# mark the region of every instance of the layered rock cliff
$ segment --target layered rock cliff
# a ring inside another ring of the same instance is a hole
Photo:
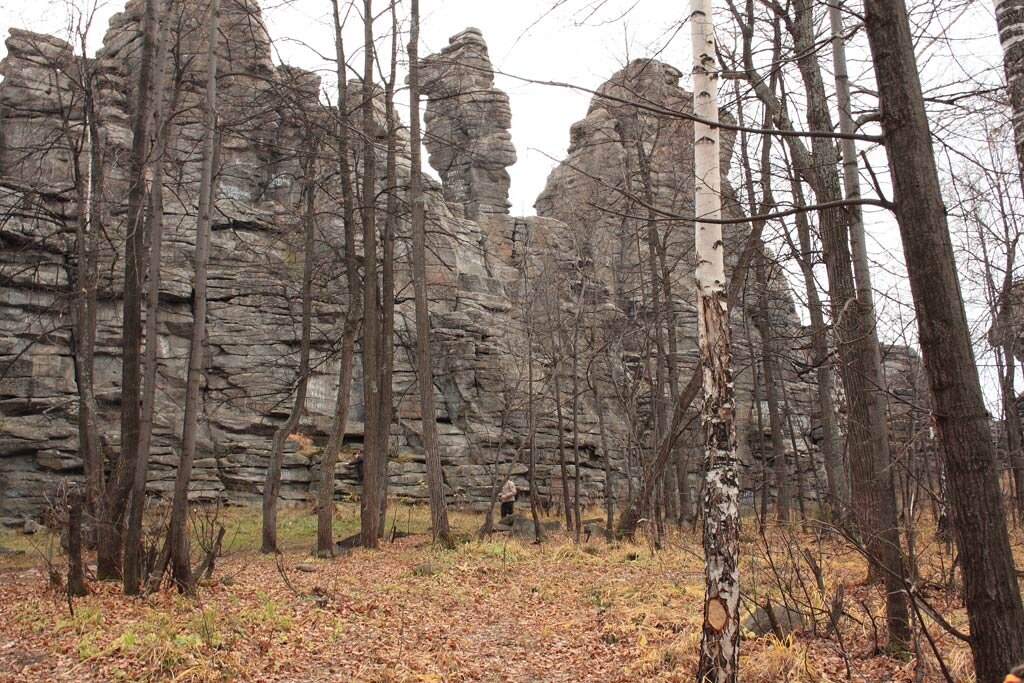
[[[545,502],[562,498],[561,452],[569,462],[565,476],[575,480],[577,458],[584,501],[599,505],[609,476],[617,501],[632,487],[660,400],[651,398],[653,327],[661,324],[645,302],[652,264],[667,271],[681,384],[696,364],[691,265],[692,128],[686,120],[664,114],[692,108],[678,71],[655,61],[634,62],[602,86],[585,119],[572,128],[568,159],[554,171],[532,217],[509,217],[507,167],[515,162],[508,97],[494,87],[493,70],[481,32],[468,28],[423,62],[427,151],[442,183],[428,183],[429,274],[437,415],[446,480],[455,503],[482,504],[499,476],[509,470],[523,489],[529,452],[535,455],[539,493]],[[303,153],[315,147],[317,245],[312,368],[309,396],[297,439],[289,443],[281,496],[306,501],[319,478],[319,455],[334,411],[341,326],[349,302],[338,256],[344,247],[331,139],[315,143],[313,121],[331,120],[337,113],[317,102],[318,78],[300,70],[274,65],[256,0],[223,0],[220,148],[209,282],[208,360],[202,392],[201,435],[191,493],[196,500],[252,501],[261,489],[273,434],[289,409],[299,345]],[[89,143],[103,147],[102,227],[96,367],[104,450],[110,458],[118,454],[122,266],[131,121],[142,3],[132,0],[112,22],[97,57],[80,61],[67,42],[14,30],[0,76],[0,321],[0,518],[36,512],[62,479],[82,477],[77,444],[77,401],[69,317],[78,210],[74,171],[83,171]],[[173,112],[164,199],[165,247],[161,290],[157,414],[149,491],[168,493],[178,460],[188,342],[192,324],[192,270],[198,190],[205,3],[178,0],[175,63],[181,66],[164,96]],[[412,350],[415,339],[408,264],[400,259],[397,269],[395,401],[389,473],[392,494],[415,500],[426,495]],[[800,351],[790,351],[782,365],[798,467],[816,474],[811,412]],[[749,354],[761,345],[740,311],[734,316],[745,480],[752,487],[765,454],[747,430],[753,406]],[[801,332],[783,279],[772,287],[772,316],[786,347],[799,346]],[[643,196],[680,218],[657,224],[662,253],[652,263],[635,239],[647,240]],[[345,441],[348,454],[362,442],[362,376],[357,364]],[[100,139],[85,136],[82,66],[94,70]],[[354,468],[341,465],[335,487],[339,493],[358,492]],[[737,224],[728,229],[730,267],[750,227]],[[691,433],[680,448],[695,469],[700,439]],[[403,203],[409,165],[402,149],[397,190]],[[409,253],[405,216],[398,222],[399,255]],[[732,137],[726,136],[722,165],[729,165]],[[638,113],[633,101],[657,104]]]

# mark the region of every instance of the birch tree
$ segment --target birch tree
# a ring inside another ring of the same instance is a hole
[[[1004,54],[1004,66],[1011,108],[1016,150],[1020,170],[1024,175],[1024,0],[995,0],[995,9],[998,31]]]
[[[694,122],[695,158],[695,241],[699,347],[703,374],[704,402],[702,416],[705,440],[704,542],[706,592],[697,680],[702,682],[731,683],[737,681],[739,644],[739,520],[734,403],[731,369],[731,334],[728,323],[728,307],[725,283],[724,248],[721,225],[703,220],[717,221],[721,216],[721,183],[719,159],[719,129],[708,123],[718,121],[717,89],[719,76],[712,13],[712,0],[691,0],[691,17],[694,93],[694,113],[702,120]]]

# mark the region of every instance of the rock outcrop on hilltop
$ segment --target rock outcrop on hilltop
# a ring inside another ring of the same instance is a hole
[[[396,306],[395,419],[388,472],[392,494],[411,499],[425,498],[425,468],[419,440],[423,418],[438,422],[446,481],[456,504],[485,504],[497,477],[508,470],[522,489],[531,435],[542,501],[561,498],[560,447],[580,463],[581,494],[589,504],[601,504],[608,475],[617,501],[625,497],[639,471],[637,439],[649,439],[645,426],[636,434],[626,424],[646,424],[651,346],[644,334],[619,334],[651,328],[642,293],[647,259],[626,241],[639,224],[619,189],[638,191],[639,149],[650,167],[650,191],[658,204],[685,216],[692,191],[692,131],[685,120],[639,115],[623,101],[640,96],[670,110],[689,111],[691,96],[678,86],[679,72],[659,62],[634,62],[600,89],[585,119],[572,128],[568,161],[554,171],[532,217],[510,217],[507,167],[515,162],[508,97],[494,86],[493,70],[481,32],[470,28],[452,37],[450,46],[423,61],[427,148],[442,183],[427,183],[428,251],[437,415],[421,416],[415,395],[413,303],[402,294]],[[288,412],[299,346],[303,154],[320,145],[316,168],[317,257],[310,390],[299,438],[290,443],[283,473],[283,499],[306,501],[319,478],[319,453],[331,424],[338,376],[337,346],[348,303],[338,255],[344,249],[331,136],[312,137],[336,113],[318,102],[318,77],[274,64],[256,0],[224,0],[222,11],[221,131],[209,280],[208,360],[202,392],[201,433],[191,493],[194,500],[250,501],[260,493],[273,434]],[[104,450],[113,458],[119,451],[121,261],[124,242],[131,111],[140,33],[141,1],[133,0],[112,21],[98,56],[82,63],[67,43],[52,37],[13,30],[0,76],[0,323],[0,518],[36,513],[61,480],[82,478],[77,445],[77,400],[69,319],[78,206],[73,175],[84,143],[84,97],[77,78],[83,63],[95,71],[105,186],[97,329],[96,376]],[[165,253],[160,296],[159,385],[149,490],[156,495],[170,491],[178,461],[188,344],[192,323],[192,268],[198,191],[205,3],[180,0],[174,31],[178,62],[186,66],[163,97],[178,113],[171,128],[164,197]],[[696,363],[687,220],[664,226],[681,366],[687,374]],[[798,443],[812,426],[809,396],[799,373],[800,352],[791,352],[784,380]],[[349,454],[362,443],[362,377],[357,362],[344,448]],[[800,333],[788,292],[780,279],[772,290],[777,328],[796,339]],[[354,468],[343,464],[335,485],[340,494],[359,490]],[[738,364],[761,342],[753,333],[737,335]],[[750,423],[750,373],[740,371],[737,386]],[[403,138],[397,191],[403,194],[409,172]],[[397,264],[397,292],[408,290],[409,266]],[[406,217],[398,225],[399,254],[408,253]],[[729,229],[730,244],[739,245],[748,227],[739,224]],[[569,363],[568,349],[591,348],[576,365]],[[532,426],[526,412],[530,393],[537,411]],[[732,140],[726,135],[722,164],[729,164]],[[756,458],[748,448],[744,459],[753,471]],[[555,397],[560,396],[564,420],[558,421]],[[809,472],[816,459],[800,457]]]

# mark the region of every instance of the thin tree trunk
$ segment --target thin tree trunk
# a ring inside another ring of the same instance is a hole
[[[846,519],[849,502],[849,485],[842,457],[842,450],[833,395],[834,389],[833,373],[829,352],[823,305],[819,295],[812,267],[813,251],[810,229],[806,215],[802,212],[795,215],[799,244],[799,249],[794,248],[794,254],[803,276],[811,328],[811,348],[815,365],[816,395],[819,419],[822,430],[822,440],[821,447],[828,485],[828,510],[830,518],[841,520]],[[791,176],[793,202],[796,207],[806,206],[799,180]]]
[[[67,535],[68,572],[66,589],[68,596],[79,597],[87,595],[88,591],[85,585],[82,552],[82,495],[76,486],[68,493],[68,530]]]
[[[735,683],[738,675],[739,636],[739,489],[736,468],[736,441],[731,363],[731,333],[728,322],[728,297],[725,285],[724,248],[721,225],[701,222],[700,218],[717,219],[721,216],[721,195],[719,130],[711,125],[695,121],[695,231],[698,337],[703,374],[704,404],[702,415],[705,443],[704,542],[706,592],[697,680],[703,683]],[[718,121],[718,69],[711,0],[691,0],[694,90],[694,113],[705,120]]]
[[[653,427],[651,431],[652,452],[666,435],[667,419],[665,401],[665,389],[668,384],[665,342],[663,338],[663,313],[661,295],[664,289],[659,276],[664,273],[659,267],[658,258],[661,242],[658,230],[652,172],[649,156],[643,144],[641,127],[637,116],[635,124],[634,140],[638,161],[638,167],[646,203],[647,263],[650,274],[652,335],[655,347],[655,371],[650,390],[651,410]],[[654,507],[655,527],[660,536],[663,529],[662,508],[667,467],[663,467],[653,473],[657,496],[657,500]],[[642,257],[638,246],[638,260]],[[648,468],[643,470],[646,477]]]
[[[906,8],[903,0],[866,0],[865,23],[878,86],[882,128],[893,180],[896,209],[918,321],[919,338],[930,386],[964,578],[964,590],[977,680],[998,680],[1024,657],[1024,613],[1007,531],[989,425],[974,358],[947,223]]]
[[[759,313],[757,320],[762,343],[762,351],[761,364],[763,369],[766,401],[768,405],[769,418],[776,490],[776,515],[781,522],[790,520],[791,498],[791,490],[784,443],[782,422],[780,417],[775,374],[776,370],[774,350],[774,342],[768,300],[768,282],[765,272],[766,256],[762,247],[755,270],[759,286],[758,301]]]
[[[753,381],[752,386],[752,400],[756,417],[756,424],[758,431],[757,439],[760,458],[760,501],[758,517],[759,531],[763,532],[768,519],[768,511],[770,492],[766,443],[764,437],[764,421],[761,386],[762,380],[761,363],[756,363],[752,337],[748,323],[746,327],[748,346],[748,351],[752,368]],[[750,318],[745,315],[745,323]]]
[[[146,169],[148,162],[153,99],[152,84],[158,38],[157,0],[146,0],[144,15],[141,59],[132,130],[133,138],[130,154],[129,188],[124,265],[122,335],[121,417],[121,442],[120,457],[113,465],[106,491],[105,517],[100,520],[97,554],[97,577],[101,579],[120,578],[123,524],[139,446],[141,378],[143,269],[146,247],[144,223],[146,188]]]
[[[850,136],[856,132],[852,114],[849,75],[848,75],[842,14],[842,0],[838,0],[828,6],[832,35],[832,47],[840,132]],[[858,300],[861,305],[866,324],[873,329],[876,324],[870,275],[861,206],[854,204],[848,208],[849,214],[850,245],[856,282]],[[848,200],[855,202],[860,199],[859,170],[855,141],[851,137],[840,140],[845,195]],[[845,471],[832,465],[837,475],[842,475],[842,487],[836,485],[832,496],[845,496]],[[838,432],[834,434],[825,434],[825,458],[830,459],[830,445],[838,443]],[[879,351],[876,346],[874,364],[880,365]],[[839,498],[841,512],[845,506],[845,498]],[[809,24],[810,8],[806,9]],[[830,413],[827,421],[834,422]],[[829,428],[822,419],[823,428]]]
[[[410,103],[410,143],[411,165],[410,177],[411,227],[413,243],[413,279],[416,315],[416,333],[417,339],[416,356],[422,425],[422,438],[426,463],[428,490],[433,536],[444,540],[450,533],[444,490],[443,472],[438,443],[432,365],[426,265],[426,240],[425,201],[422,180],[418,44],[419,40],[419,1],[412,0],[410,38],[408,46]]]
[[[678,510],[679,517],[678,522],[680,527],[692,522],[694,517],[692,498],[689,484],[690,466],[690,453],[688,448],[677,452],[675,465],[677,472]]]
[[[379,535],[383,539],[386,529],[388,498],[388,468],[391,448],[390,429],[394,415],[393,392],[393,379],[395,344],[395,279],[394,270],[395,238],[399,217],[399,205],[397,191],[397,134],[400,124],[395,113],[394,101],[398,56],[398,28],[396,0],[389,2],[389,11],[392,22],[391,30],[390,73],[385,85],[385,121],[387,127],[385,185],[387,189],[381,266],[382,270],[381,285],[380,397],[379,442],[383,445],[382,474],[380,481],[380,520]]]
[[[373,36],[373,15],[372,0],[364,0],[364,61],[362,91],[362,127],[363,163],[361,209],[363,240],[364,285],[362,358],[363,362],[365,424],[364,443],[364,476],[361,499],[361,522],[360,539],[363,547],[376,549],[382,525],[380,492],[386,475],[386,444],[380,440],[382,415],[381,394],[381,337],[382,331],[378,281],[376,207],[376,155],[374,147],[376,136],[373,100],[374,93],[373,74],[375,50]]]
[[[83,170],[80,157],[75,168],[78,202],[78,215],[76,241],[76,270],[74,275],[76,291],[73,324],[73,356],[76,385],[78,392],[78,429],[85,479],[87,509],[97,523],[104,519],[105,492],[104,459],[100,445],[97,422],[98,410],[94,385],[94,367],[97,302],[97,261],[96,252],[97,236],[102,229],[101,224],[104,181],[102,147],[93,92],[92,74],[83,57],[81,73],[86,95],[84,132],[86,153]]]
[[[345,434],[349,404],[349,396],[351,388],[355,345],[355,329],[358,321],[346,320],[343,336],[339,375],[339,382],[334,419],[331,432],[321,462],[321,469],[317,500],[317,555],[321,557],[333,557],[333,528],[334,494],[337,461]]]
[[[789,438],[794,464],[793,471],[797,487],[797,503],[804,530],[808,531],[806,506],[807,494],[807,485],[805,475],[805,469],[801,463],[800,450],[797,443],[795,426],[792,417],[792,412],[788,397],[788,392],[785,381],[781,380],[780,386],[782,401],[782,408],[789,434]],[[822,491],[821,483],[817,481],[816,470],[812,457],[811,467],[815,472],[815,478],[818,485],[816,491]],[[782,373],[780,368],[780,378]],[[806,449],[809,454],[810,449]]]
[[[530,246],[532,235],[527,232],[523,256],[523,284],[522,293],[526,311],[527,379],[528,394],[527,398],[529,451],[528,470],[530,509],[537,543],[544,541],[543,532],[539,517],[536,477],[536,414],[534,380],[533,300],[531,296],[529,274]]]
[[[573,333],[572,358],[572,421],[573,443],[574,477],[574,487],[573,500],[576,523],[574,539],[577,544],[581,542],[582,520],[581,485],[581,472],[579,426],[579,401],[580,393],[578,383],[578,362],[579,352],[578,345],[580,318],[583,308],[584,295],[586,286],[584,282],[580,297]]]
[[[604,419],[604,412],[596,380],[592,380],[591,388],[598,420],[599,435],[603,457],[604,471],[605,475],[604,490],[606,522],[606,531],[610,539],[614,526],[613,471],[611,465],[611,454],[608,441]]]
[[[181,592],[192,595],[195,591],[190,563],[190,540],[187,523],[188,507],[188,493],[194,461],[199,424],[200,386],[202,382],[206,334],[207,300],[207,269],[209,257],[212,201],[217,137],[216,132],[217,82],[220,0],[211,0],[208,38],[206,95],[204,106],[204,137],[202,151],[202,165],[194,258],[193,321],[188,364],[181,454],[175,484],[168,539],[172,577]]]
[[[338,80],[338,159],[341,178],[343,222],[345,245],[345,268],[348,287],[348,306],[343,334],[339,382],[332,428],[321,464],[321,476],[318,493],[317,552],[320,556],[333,556],[333,528],[334,488],[337,459],[344,439],[350,400],[354,355],[362,292],[359,278],[356,245],[354,189],[349,159],[349,102],[345,68],[346,61],[342,36],[342,26],[338,0],[332,0]]]
[[[152,182],[149,191],[150,200],[146,231],[149,243],[149,248],[142,400],[138,453],[134,468],[125,535],[125,545],[123,566],[124,590],[127,595],[136,595],[141,591],[143,515],[146,499],[146,488],[154,418],[159,344],[159,311],[163,222],[163,184],[164,174],[163,157],[167,146],[166,139],[170,129],[165,123],[164,93],[167,69],[167,47],[170,39],[164,0],[158,0],[157,13],[159,32],[153,83],[154,99],[151,129],[153,156],[151,164]]]
[[[572,531],[574,527],[573,514],[569,489],[569,481],[564,441],[564,419],[561,400],[562,393],[560,383],[561,363],[562,357],[560,340],[553,339],[552,343],[556,346],[555,357],[553,365],[553,387],[555,395],[555,408],[557,425],[559,462],[562,496],[562,506],[566,521],[566,531]],[[560,335],[561,327],[560,315],[558,320],[554,322],[551,333],[553,337]],[[556,301],[553,305],[557,307],[561,304]]]
[[[278,551],[276,521],[285,443],[288,437],[299,425],[305,406],[310,370],[312,311],[312,278],[316,228],[315,201],[316,145],[310,140],[304,167],[303,198],[305,203],[303,215],[304,238],[304,258],[301,295],[301,330],[297,384],[294,402],[290,413],[284,424],[276,431],[273,439],[270,460],[265,479],[262,502],[262,553],[274,553]],[[310,125],[305,133],[311,137],[315,134]]]

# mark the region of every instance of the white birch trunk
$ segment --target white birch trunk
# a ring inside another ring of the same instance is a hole
[[[733,683],[737,680],[739,637],[739,606],[738,547],[739,521],[733,389],[731,371],[731,339],[725,281],[724,250],[721,224],[707,222],[721,218],[721,193],[719,129],[715,126],[695,121],[695,239],[699,342],[703,374],[704,401],[702,419],[705,437],[704,542],[706,586],[702,639],[697,680],[701,682]],[[717,94],[719,71],[717,62],[711,0],[691,0],[691,20],[693,55],[694,113],[705,121],[718,121]]]
[[[1024,0],[995,0],[995,11],[1000,40],[1004,53],[1004,67],[1012,113],[1012,118],[1019,168],[1024,176]]]

